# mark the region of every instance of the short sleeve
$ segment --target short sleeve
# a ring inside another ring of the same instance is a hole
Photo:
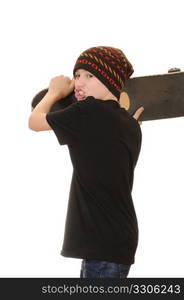
[[[66,108],[55,112],[50,112],[46,114],[46,119],[50,126],[53,130],[56,135],[57,138],[60,145],[74,144],[79,142],[81,133],[81,123],[82,125],[81,118],[81,110],[80,103],[77,102],[72,104]]]

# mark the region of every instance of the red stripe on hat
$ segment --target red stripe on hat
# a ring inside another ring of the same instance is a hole
[[[106,72],[100,69],[96,64],[89,61],[85,59],[78,59],[76,63],[76,65],[79,64],[83,63],[82,64],[90,65],[93,69],[97,70],[100,74],[108,80],[110,84],[114,86],[119,93],[121,90],[121,88],[117,85],[113,79],[108,76]]]

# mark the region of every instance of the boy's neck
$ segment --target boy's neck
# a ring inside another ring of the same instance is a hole
[[[113,100],[119,102],[117,98],[111,93],[108,93],[102,100],[106,101],[107,100]]]

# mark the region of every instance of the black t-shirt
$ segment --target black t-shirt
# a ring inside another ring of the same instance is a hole
[[[133,184],[134,171],[141,148],[142,133],[138,121],[133,118],[125,109],[120,107],[119,103],[113,100],[102,100],[91,97],[87,97],[86,99],[72,104],[60,111],[47,113],[46,118],[49,124],[54,131],[61,146],[62,145],[68,145],[68,147],[73,167],[73,171],[68,204],[63,245],[61,255],[68,257],[86,259],[93,259],[126,264],[133,264],[138,241],[138,226],[131,193]]]

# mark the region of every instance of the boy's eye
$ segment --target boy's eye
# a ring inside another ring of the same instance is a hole
[[[87,79],[88,78],[90,78],[94,77],[93,74],[88,73],[89,74],[86,74]],[[80,78],[80,74],[75,74],[74,77],[76,79]]]
[[[88,77],[90,78],[94,76],[91,74],[87,74],[87,78]]]

